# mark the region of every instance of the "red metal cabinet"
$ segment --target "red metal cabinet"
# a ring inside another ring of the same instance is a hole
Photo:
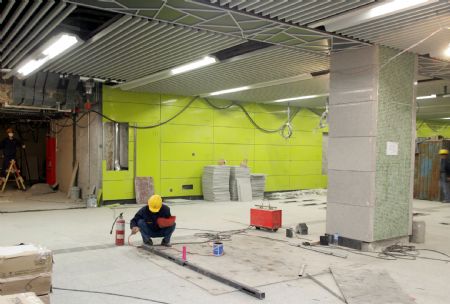
[[[276,230],[282,226],[282,210],[265,209],[257,208],[252,208],[250,211],[250,225],[259,228],[265,228],[273,230]]]

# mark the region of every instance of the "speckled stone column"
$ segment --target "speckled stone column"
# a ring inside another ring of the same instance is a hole
[[[415,126],[415,82],[417,67],[417,57],[413,54],[405,53],[386,63],[397,54],[397,50],[376,46],[340,52],[331,56],[329,132],[329,163],[328,167],[329,181],[326,232],[332,234],[337,233],[345,238],[367,242],[399,238],[409,235],[411,230],[412,189],[414,169],[413,165]]]

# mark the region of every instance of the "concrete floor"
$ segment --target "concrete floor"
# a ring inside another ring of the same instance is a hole
[[[0,246],[26,242],[44,245],[55,251],[55,258],[53,283],[55,287],[111,292],[156,300],[169,303],[261,303],[258,300],[159,257],[150,254],[132,246],[113,247],[114,238],[109,232],[114,217],[123,211],[126,219],[130,220],[139,207],[134,205],[113,209],[106,207],[94,209],[69,210],[0,214]],[[188,260],[241,282],[258,288],[266,293],[265,303],[343,303],[339,299],[309,279],[297,277],[302,263],[307,265],[306,271],[338,294],[338,288],[328,270],[330,266],[357,269],[386,270],[406,294],[416,303],[449,303],[450,263],[424,259],[387,261],[336,249],[328,249],[348,256],[344,259],[291,246],[305,240],[286,238],[284,228],[275,233],[251,229],[244,233],[231,235],[231,240],[224,243],[225,253],[224,257],[212,257],[210,244],[188,245]],[[205,240],[194,235],[202,230],[222,231],[246,228],[249,222],[249,210],[255,203],[230,202],[216,203],[199,201],[190,203],[178,203],[171,206],[172,211],[177,217],[177,226],[172,243]],[[439,224],[450,222],[450,204],[424,201],[414,201],[414,211],[425,214],[415,217],[427,223],[426,242],[417,247],[439,250],[450,253],[450,226]],[[312,195],[313,201],[283,203],[270,202],[283,210],[283,222],[286,227],[293,226],[300,222],[307,222],[311,234],[305,237],[315,241],[325,231],[325,196]],[[55,290],[51,297],[52,304],[107,303],[149,303],[142,300],[127,299],[114,296]],[[436,253],[423,251],[420,256],[449,259]],[[182,245],[175,245],[173,249],[166,249],[178,257]],[[131,241],[136,245],[140,244],[140,237],[134,236]]]

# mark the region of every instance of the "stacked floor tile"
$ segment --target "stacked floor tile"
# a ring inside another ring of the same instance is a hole
[[[211,165],[204,167],[202,179],[203,192],[204,200],[209,201],[229,201],[230,199],[229,180],[230,182],[230,167],[222,165]]]
[[[229,189],[231,198],[231,200],[235,200],[235,201],[239,200],[237,185],[237,183],[236,179],[239,178],[250,178],[250,169],[246,167],[235,166],[231,166],[230,169]]]
[[[263,199],[264,197],[265,185],[266,179],[266,175],[264,174],[251,174],[250,177],[251,181],[252,193],[253,199]]]

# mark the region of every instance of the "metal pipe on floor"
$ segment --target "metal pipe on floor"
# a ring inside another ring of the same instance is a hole
[[[171,255],[167,253],[157,249],[155,247],[146,245],[142,245],[140,248],[172,261],[180,265],[190,269],[222,283],[237,289],[247,294],[262,300],[265,298],[265,293],[257,289],[252,287],[233,280],[196,265],[177,257]]]

